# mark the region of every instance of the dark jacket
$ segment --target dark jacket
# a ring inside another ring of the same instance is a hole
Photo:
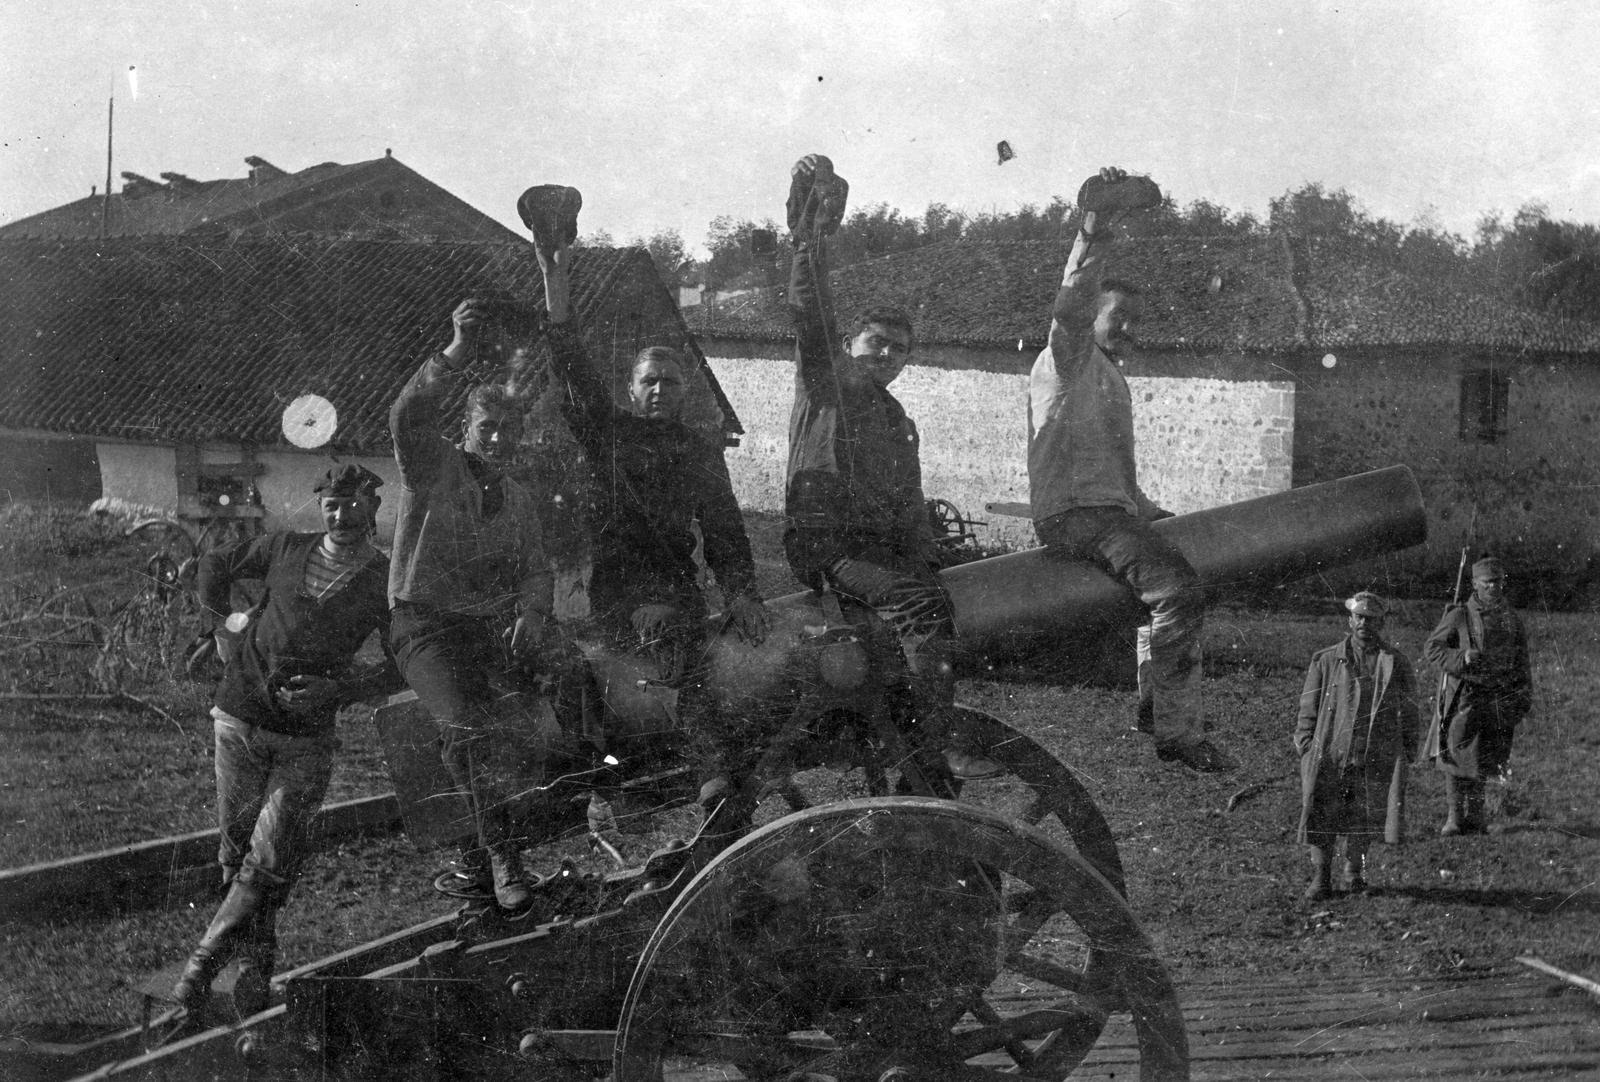
[[[885,550],[901,560],[921,559],[932,549],[932,530],[924,507],[917,428],[896,398],[864,375],[842,372],[834,361],[839,342],[821,253],[802,240],[796,247],[787,302],[796,328],[796,385],[790,427],[785,499],[786,523],[785,547],[792,569],[801,580],[816,586],[820,571],[841,556],[854,556],[868,549]]]
[[[1498,630],[1487,630],[1482,609],[1475,597],[1448,610],[1424,644],[1424,657],[1442,671],[1441,689],[1423,755],[1435,758],[1441,754],[1442,729],[1448,729],[1451,716],[1468,704],[1493,706],[1498,716],[1514,724],[1532,709],[1532,682],[1526,628],[1515,612],[1506,605]],[[1465,662],[1465,653],[1470,649],[1479,653],[1470,666]]]
[[[615,406],[605,386],[591,364],[579,332],[569,324],[555,324],[548,330],[554,373],[566,383],[563,414],[593,467],[598,505],[593,516],[594,567],[589,596],[596,610],[700,596],[693,527],[697,521],[704,540],[703,558],[727,597],[757,596],[752,551],[721,450],[678,421],[641,418]]]
[[[1355,642],[1350,635],[1338,643],[1313,655],[1300,700],[1293,743],[1301,758],[1302,790],[1301,841],[1305,841],[1305,827],[1322,775],[1351,769],[1353,749],[1361,749],[1359,769],[1389,778],[1396,759],[1413,760],[1420,721],[1412,663],[1386,643],[1380,646],[1374,669],[1372,704],[1368,716],[1358,717],[1360,694]]]
[[[500,478],[503,506],[490,518],[483,514],[483,489],[472,475],[466,455],[446,434],[455,422],[443,414],[445,402],[459,385],[460,376],[437,356],[427,359],[403,389],[390,411],[390,428],[402,481],[388,590],[391,600],[426,605],[452,613],[500,618],[509,624],[513,615],[553,611],[553,578],[543,549],[541,524],[533,495],[511,477]]]
[[[228,615],[232,584],[241,579],[261,580],[266,588],[230,658],[215,694],[215,706],[252,725],[291,735],[323,735],[332,729],[338,706],[403,686],[392,659],[349,682],[337,700],[291,713],[276,701],[276,691],[288,678],[299,675],[339,678],[346,672],[364,641],[376,630],[387,651],[389,616],[386,592],[388,560],[379,552],[339,590],[321,601],[299,596],[308,555],[321,543],[321,533],[278,532],[224,546],[207,553],[199,562],[198,589],[212,633]]]

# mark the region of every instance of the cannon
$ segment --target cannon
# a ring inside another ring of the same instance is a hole
[[[634,802],[689,809],[687,835],[608,875],[583,874],[570,861],[536,885],[531,910],[507,915],[486,899],[467,900],[447,938],[403,961],[361,976],[308,974],[288,981],[280,1036],[251,1044],[251,1055],[294,1078],[575,1077],[611,1069],[615,1082],[646,1082],[686,1067],[759,1079],[1066,1078],[1094,1048],[1113,1015],[1130,1017],[1140,1079],[1188,1078],[1188,1041],[1171,980],[1128,907],[1122,865],[1106,819],[1070,770],[1033,739],[978,710],[957,707],[967,738],[1006,773],[965,785],[952,777],[912,716],[892,640],[870,615],[827,593],[800,593],[768,602],[773,630],[759,647],[726,634],[710,640],[704,679],[760,752],[758,765],[724,794],[705,795],[671,745],[677,691],[654,678],[649,658],[593,652],[589,659],[605,710],[586,712],[575,746],[589,749],[589,766],[544,765],[532,786],[546,832],[570,820],[599,831],[593,811]],[[1426,537],[1420,493],[1408,469],[1397,467],[1158,522],[1217,596],[1405,548]],[[1063,629],[1100,632],[1141,615],[1119,587],[1095,569],[1030,550],[944,570],[968,663],[1073,646]],[[427,720],[413,703],[395,702],[378,719],[408,830],[417,841],[444,841],[465,813],[440,800]],[[859,796],[812,806],[791,780],[796,771],[826,766],[858,779]]]

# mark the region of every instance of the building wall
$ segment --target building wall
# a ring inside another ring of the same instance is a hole
[[[1293,448],[1294,393],[1292,383],[1135,377],[1131,379],[1141,484],[1157,502],[1181,514],[1290,488]],[[1029,521],[985,513],[986,502],[1027,503],[1025,376],[909,366],[892,388],[918,425],[921,436],[925,494],[950,500],[970,518],[989,521],[978,533],[987,543],[1018,547],[1035,543]],[[718,379],[747,430],[741,446],[727,453],[730,472],[742,507],[781,512],[794,376],[790,361],[717,358]]]
[[[1418,474],[1428,512],[1430,536],[1427,546],[1389,563],[1394,575],[1444,580],[1453,576],[1462,546],[1471,543],[1475,554],[1493,551],[1513,562],[1512,578],[1524,580],[1523,602],[1563,603],[1563,595],[1592,573],[1600,511],[1600,363],[1582,358],[1551,356],[1508,357],[1460,352],[1340,351],[1332,368],[1305,366],[1298,398],[1301,432],[1307,436],[1302,458],[1314,480],[1323,480],[1401,462]],[[1493,443],[1465,441],[1458,434],[1463,372],[1490,367],[1510,379],[1503,438]]]
[[[25,500],[84,506],[101,496],[100,476],[93,440],[8,432],[0,434],[0,501]]]

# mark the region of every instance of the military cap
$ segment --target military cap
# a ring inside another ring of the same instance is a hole
[[[1359,615],[1383,617],[1387,615],[1387,605],[1379,595],[1370,591],[1360,591],[1345,601],[1345,606],[1352,614]]]
[[[314,487],[314,492],[323,497],[355,497],[377,499],[376,489],[383,485],[383,479],[375,473],[357,464],[348,463],[331,467]]]

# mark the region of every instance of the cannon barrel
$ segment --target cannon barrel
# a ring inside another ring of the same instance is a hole
[[[1426,520],[1419,485],[1408,467],[1396,466],[1158,521],[1153,529],[1183,552],[1213,598],[1241,589],[1280,585],[1330,567],[1407,548],[1426,540]],[[1110,624],[1141,622],[1143,611],[1127,589],[1088,563],[1061,559],[1037,548],[947,569],[941,576],[953,602],[956,630],[965,650],[993,658],[1017,656],[1068,636],[1075,637]]]

